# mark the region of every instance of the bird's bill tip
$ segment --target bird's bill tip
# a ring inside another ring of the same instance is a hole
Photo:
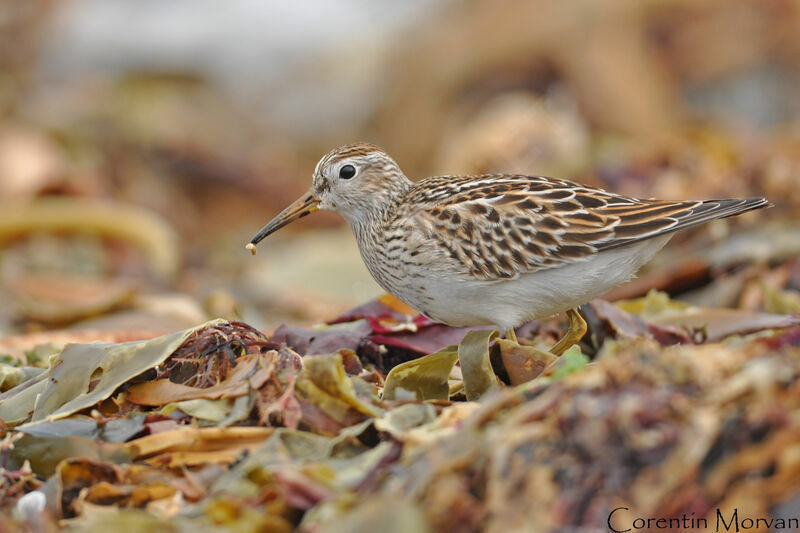
[[[255,256],[255,246],[262,240],[273,233],[292,222],[309,214],[319,209],[319,201],[310,190],[282,211],[263,227],[251,240],[245,247]]]

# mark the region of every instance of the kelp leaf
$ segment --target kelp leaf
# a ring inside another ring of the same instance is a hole
[[[497,379],[491,366],[489,348],[489,343],[500,334],[497,330],[475,330],[467,333],[458,346],[458,358],[460,362],[463,378],[465,394],[468,401],[474,401],[487,392],[498,387]]]
[[[360,504],[347,512],[334,508],[336,502],[331,502],[326,507],[326,501],[309,511],[303,519],[302,526],[308,531],[317,531],[321,533],[370,533],[376,530],[376,524],[380,524],[380,532],[385,533],[428,533],[432,530],[419,506],[411,501],[403,499],[390,498],[386,496],[375,496]]]
[[[14,442],[14,447],[9,454],[9,461],[5,468],[11,470],[20,468],[25,461],[29,462],[33,471],[40,476],[48,477],[55,471],[58,464],[63,460],[76,457],[87,458],[93,460],[121,463],[128,462],[132,459],[122,443],[106,443],[87,438],[77,437],[34,436],[26,434]]]
[[[214,527],[208,526],[204,529],[195,529],[200,527],[196,520],[191,523],[192,533],[208,533],[224,531],[249,532],[289,533],[295,530],[290,521],[280,514],[287,512],[285,502],[281,500],[267,503],[265,510],[256,509],[247,501],[230,497],[224,494],[219,494],[210,499],[203,506],[203,511],[207,519]],[[182,530],[170,529],[168,533],[186,533]],[[105,533],[105,530],[97,532]]]
[[[143,250],[150,261],[153,272],[168,279],[174,275],[180,263],[180,241],[173,229],[160,218],[151,213],[131,205],[71,196],[39,198],[34,202],[3,202],[0,206],[0,243],[15,237],[21,233],[48,232],[71,232],[99,234],[133,244]]]
[[[22,367],[18,367],[4,363],[0,363],[0,392],[5,392],[15,387],[28,380],[35,378],[44,372],[42,368],[28,366]]]
[[[340,423],[346,422],[351,419],[347,415],[347,410],[354,410],[361,414],[372,417],[379,416],[383,412],[380,408],[361,400],[356,394],[351,378],[346,374],[341,354],[335,354],[308,356],[303,360],[304,369],[295,386],[299,396],[307,398],[310,402]]]
[[[233,404],[226,417],[217,424],[218,427],[225,427],[230,426],[247,418],[253,409],[256,398],[252,390],[248,395],[239,397],[234,399]]]
[[[224,428],[212,427],[184,427],[178,429],[139,438],[126,444],[124,448],[129,455],[136,459],[141,459],[161,454],[168,454],[192,452],[212,452],[235,449],[234,456],[243,449],[261,445],[264,440],[273,434],[273,428],[255,427],[228,427]]]
[[[257,485],[265,481],[266,471],[273,470],[286,465],[303,465],[331,458],[337,442],[332,438],[304,431],[282,428],[277,428],[271,436],[262,442],[260,446],[229,471],[216,480],[212,488],[212,492],[222,492],[240,497],[250,497],[258,493]]]
[[[33,422],[45,419],[52,420],[66,417],[82,409],[92,406],[109,397],[121,385],[130,379],[163,362],[194,332],[209,325],[220,324],[223,320],[215,320],[199,326],[148,340],[113,344],[100,343],[94,344],[68,344],[52,365],[44,389],[36,402],[31,418]],[[27,399],[27,395],[19,395],[8,399],[0,406],[0,410],[6,408],[5,403],[11,403],[13,410],[15,400]],[[90,385],[94,381],[94,388],[89,392]]]
[[[302,431],[279,429],[260,447],[225,474],[214,485],[211,492],[230,494],[240,497],[249,497],[263,492],[265,485],[278,485],[291,507],[302,509],[308,509],[323,500],[333,500],[335,495],[342,496],[343,492],[356,489],[379,468],[397,457],[400,447],[394,442],[382,442],[371,448],[359,445],[352,442],[370,426],[370,420],[346,429],[336,437],[326,437]]]
[[[80,437],[107,442],[123,442],[144,430],[145,413],[133,413],[124,417],[112,419],[100,424],[93,418],[83,415],[77,415],[53,421],[43,421],[27,424],[19,428],[20,431],[33,436],[46,438],[51,437]]]
[[[800,291],[792,289],[783,290],[771,287],[767,283],[762,283],[763,298],[765,310],[770,313],[787,314],[800,314]]]
[[[597,299],[587,304],[586,309],[595,315],[598,321],[598,327],[602,327],[602,331],[608,331],[616,338],[630,338],[651,336],[662,345],[669,345],[692,342],[690,335],[683,330],[674,326],[660,325],[646,321],[637,315],[630,313],[615,305],[601,299]]]
[[[704,333],[701,340],[707,342],[718,341],[732,335],[743,335],[768,329],[783,329],[793,327],[800,324],[800,319],[791,316],[765,313],[754,311],[738,309],[714,308],[691,309],[679,315],[673,315],[654,321],[661,326],[679,327],[690,333],[700,331]]]
[[[168,378],[132,385],[126,399],[132,403],[147,406],[160,406],[172,403],[188,401],[199,399],[215,400],[217,399],[241,396],[247,394],[247,383],[242,381],[232,384],[226,381],[224,387],[217,386],[205,388],[193,387],[171,382]]]
[[[449,396],[449,388],[448,379],[455,364],[459,357],[459,346],[451,345],[433,353],[395,366],[388,374],[384,385],[383,398],[387,400],[396,400],[399,388],[414,392],[419,400],[447,400]]]
[[[653,289],[649,291],[645,297],[626,300],[619,300],[613,303],[621,309],[629,313],[634,314],[648,320],[669,316],[680,313],[691,307],[690,304],[676,300],[671,299],[667,293]]]
[[[767,329],[780,329],[792,327],[800,323],[797,318],[783,314],[773,314],[743,309],[713,308],[696,307],[670,298],[666,293],[651,290],[646,297],[631,300],[617,301],[614,305],[626,312],[634,314],[648,321],[648,327],[652,334],[654,327],[669,328],[686,331],[694,341],[713,342],[731,335],[742,335]],[[764,286],[765,298],[778,292]],[[795,312],[795,308],[778,308],[787,313]],[[694,333],[700,331],[704,334],[698,339]],[[798,295],[784,290],[784,294]]]
[[[118,509],[117,512],[95,513],[90,516],[81,519],[79,526],[74,528],[87,533],[105,533],[109,531],[116,531],[130,533],[151,533],[155,531],[162,531],[175,533],[189,531],[196,533],[210,533],[220,530],[209,525],[199,525],[194,521],[178,517],[158,517],[144,510],[124,509]],[[265,520],[252,519],[248,524],[259,523]],[[258,519],[258,513],[252,514]]]
[[[164,406],[161,410],[162,413],[168,415],[178,409],[191,417],[214,422],[219,422],[225,419],[231,411],[234,401],[230,398],[223,398],[216,400],[211,400],[202,398],[194,399],[171,403]]]
[[[348,457],[333,457],[314,468],[305,469],[312,478],[338,491],[355,489],[388,457],[395,455],[399,446],[395,443],[383,441],[371,448],[366,449],[355,455]]]
[[[295,394],[301,406],[302,414],[302,421],[310,427],[325,433],[330,432],[334,433],[343,427],[364,419],[364,414],[353,409],[350,404],[338,397],[330,395],[308,379],[299,379],[295,386]]]
[[[36,401],[47,385],[47,374],[45,373],[24,382],[12,389],[0,395],[0,418],[4,421],[7,426],[12,427],[22,423],[28,420],[34,411]]]
[[[371,406],[361,400],[356,396],[354,387],[350,377],[346,374],[341,354],[337,354],[310,356],[304,358],[304,373],[320,389],[330,395],[343,401],[361,413],[371,416],[379,416],[381,410],[376,407]]]
[[[496,344],[499,350],[502,363],[511,384],[515,386],[533,380],[543,372],[545,368],[557,359],[555,355],[532,346],[522,345],[506,339],[497,339]]]
[[[236,365],[228,378],[216,385],[205,388],[189,386],[173,382],[168,379],[163,379],[136,384],[129,387],[127,400],[138,405],[159,406],[171,403],[204,398],[203,399],[214,400],[222,398],[232,398],[246,395],[251,387],[263,383],[272,371],[272,362],[267,359],[267,354],[253,354],[239,357],[236,361]]]
[[[424,403],[407,403],[396,407],[386,412],[383,417],[374,420],[374,425],[377,430],[391,434],[395,439],[402,440],[407,431],[436,420],[436,410],[433,405]]]

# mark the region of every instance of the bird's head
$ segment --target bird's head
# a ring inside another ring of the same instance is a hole
[[[327,210],[341,214],[352,227],[356,227],[378,216],[400,199],[410,187],[411,183],[393,159],[377,146],[367,143],[357,143],[336,148],[324,156],[318,163],[314,172],[312,185],[310,189],[263,227],[253,238],[248,246],[252,252],[258,242],[291,222],[318,210]]]

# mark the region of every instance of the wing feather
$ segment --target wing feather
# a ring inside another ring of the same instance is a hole
[[[492,280],[510,279],[522,274],[587,259],[598,252],[616,248],[696,225],[715,218],[730,216],[769,205],[764,198],[703,201],[667,201],[645,200],[619,195],[564,180],[515,175],[488,175],[484,176],[448,176],[429,178],[418,183],[404,200],[408,210],[402,217],[414,221],[415,234],[410,237],[418,263],[447,261],[455,274],[475,279]]]
[[[667,204],[649,211],[645,206],[639,212],[634,205],[627,210],[618,209],[615,213],[620,219],[620,224],[616,227],[615,238],[600,246],[597,250],[607,250],[634,243],[661,235],[678,231],[719,218],[724,218],[740,214],[748,211],[771,206],[765,198],[755,198],[711,200],[690,202],[664,202],[640,201],[643,202]]]

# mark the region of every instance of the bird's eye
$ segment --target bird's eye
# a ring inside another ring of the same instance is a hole
[[[356,173],[356,168],[352,165],[348,164],[341,167],[339,174],[340,179],[349,179],[353,177]]]

